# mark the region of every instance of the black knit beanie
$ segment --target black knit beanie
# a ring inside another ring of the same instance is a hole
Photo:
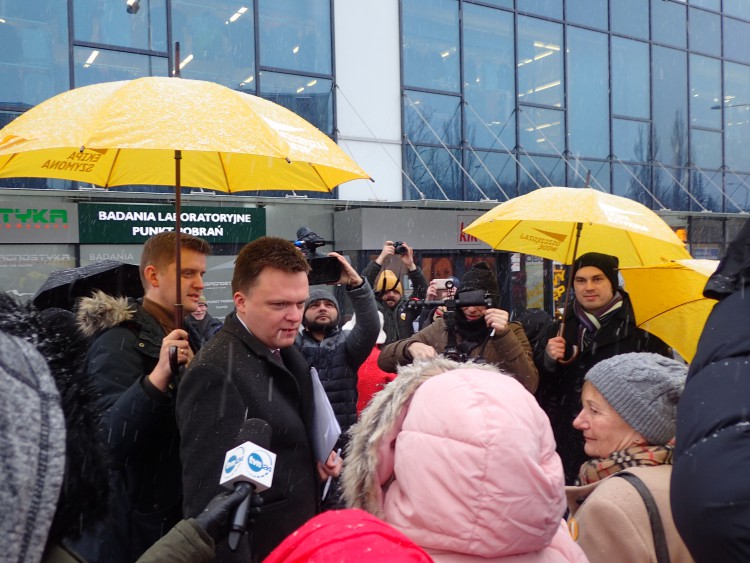
[[[495,304],[499,301],[499,288],[497,280],[493,272],[487,262],[482,261],[475,264],[462,276],[458,292],[459,296],[468,292],[483,291],[489,295]]]
[[[578,270],[584,267],[595,267],[601,270],[611,283],[613,291],[616,291],[619,285],[618,273],[619,259],[615,256],[608,255],[603,253],[589,252],[578,257],[575,261],[573,271],[574,278]]]

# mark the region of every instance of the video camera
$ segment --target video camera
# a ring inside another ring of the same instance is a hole
[[[328,284],[338,282],[341,276],[341,264],[336,257],[323,256],[317,252],[317,249],[325,245],[333,244],[308,228],[303,226],[298,229],[296,235],[298,239],[293,242],[304,254],[311,268],[308,274],[308,280],[310,285]]]
[[[469,353],[460,349],[457,342],[456,333],[456,322],[455,317],[457,309],[464,307],[477,306],[482,306],[493,307],[493,300],[489,297],[485,291],[479,290],[465,292],[455,298],[440,300],[409,300],[407,307],[421,310],[423,306],[444,306],[445,310],[443,316],[447,331],[447,340],[446,347],[443,354],[448,359],[459,362],[467,362],[470,358]],[[485,361],[480,358],[474,358],[475,363],[482,363]]]

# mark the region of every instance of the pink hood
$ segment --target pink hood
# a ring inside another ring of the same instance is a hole
[[[585,557],[561,524],[565,503],[563,471],[547,417],[529,392],[512,377],[471,366],[465,366],[431,377],[402,371],[393,383],[377,396],[370,413],[365,412],[359,425],[352,430],[352,443],[345,469],[345,494],[352,505],[370,509],[407,535],[439,561],[470,560],[471,556],[494,560],[510,557],[515,561],[586,561]],[[370,472],[369,485],[379,491],[366,491],[352,486],[357,472]],[[357,433],[369,436],[363,452],[358,451]],[[362,464],[361,455],[369,460]]]

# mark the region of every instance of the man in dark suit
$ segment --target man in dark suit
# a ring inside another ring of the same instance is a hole
[[[246,419],[259,418],[269,423],[273,431],[269,449],[278,455],[271,488],[261,494],[264,502],[252,525],[252,536],[244,535],[237,551],[232,552],[224,545],[217,545],[217,561],[260,561],[290,533],[318,512],[320,480],[330,475],[338,476],[342,463],[331,455],[326,464],[316,463],[310,436],[313,411],[313,386],[307,362],[293,344],[303,317],[304,306],[309,294],[307,274],[309,267],[304,255],[291,243],[279,238],[263,237],[246,245],[237,257],[232,283],[236,311],[227,316],[223,328],[209,341],[191,364],[178,388],[177,407],[178,424],[182,438],[181,457],[183,463],[184,513],[192,517],[198,514],[218,491],[225,453],[234,446],[235,436]]]

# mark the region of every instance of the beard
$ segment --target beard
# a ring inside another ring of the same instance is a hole
[[[305,329],[311,332],[327,332],[332,330],[336,327],[338,319],[332,319],[322,322],[314,321],[309,321],[305,318],[302,323]]]

